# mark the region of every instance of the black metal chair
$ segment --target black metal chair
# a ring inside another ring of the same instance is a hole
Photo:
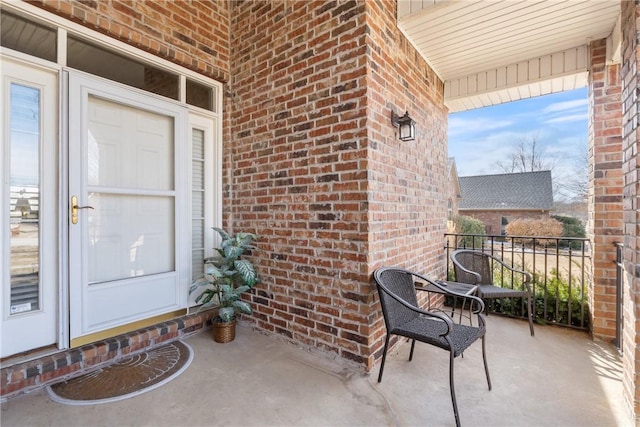
[[[482,350],[484,366],[489,390],[491,390],[491,382],[487,362],[485,348],[485,323],[482,313],[484,306],[482,300],[474,296],[457,294],[448,290],[443,286],[423,276],[404,269],[384,267],[374,271],[374,279],[378,290],[387,332],[378,379],[381,382],[391,335],[403,336],[412,340],[409,359],[412,360],[416,340],[449,351],[450,356],[449,371],[449,380],[450,390],[456,424],[459,427],[460,423],[454,385],[454,359],[459,356],[472,344],[478,339],[482,338]],[[477,305],[472,312],[478,316],[477,327],[453,323],[451,318],[444,313],[428,311],[420,308],[418,304],[417,295],[416,281],[433,285],[441,289],[443,294],[467,298]]]
[[[526,298],[528,318],[531,336],[534,336],[532,299],[530,285],[531,279],[531,275],[527,272],[520,270],[508,265],[500,259],[496,257],[483,252],[463,249],[452,252],[450,257],[454,266],[455,281],[458,282],[478,285],[477,296],[484,300],[488,299],[505,298]],[[521,289],[511,288],[505,288],[494,285],[492,262],[497,262],[503,268],[507,270],[511,274],[516,273],[522,276]]]

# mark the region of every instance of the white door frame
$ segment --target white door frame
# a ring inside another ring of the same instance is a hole
[[[2,198],[0,215],[2,244],[2,305],[0,309],[2,325],[2,357],[59,343],[59,325],[57,321],[61,310],[58,297],[61,284],[59,271],[60,257],[58,249],[59,233],[58,179],[57,172],[59,153],[59,75],[57,70],[10,58],[2,55],[3,64],[1,88],[3,106],[9,102],[10,88],[13,83],[39,89],[39,106],[38,177],[38,279],[39,308],[32,310],[27,307],[9,307],[11,299],[10,274],[10,250],[5,251],[11,243],[11,230],[6,226],[10,221],[9,209],[11,183],[9,179],[10,152],[8,144],[10,140],[9,129],[4,127],[10,120],[11,109],[3,107],[0,134],[4,142],[0,146],[0,164],[2,164]]]
[[[174,249],[175,271],[157,275],[151,279],[129,279],[112,284],[113,288],[138,290],[132,293],[133,305],[142,307],[139,311],[125,309],[122,314],[112,320],[100,320],[90,319],[91,310],[86,309],[90,300],[97,302],[97,292],[108,292],[108,285],[88,285],[88,257],[86,245],[86,213],[80,210],[78,224],[67,223],[69,230],[69,311],[70,339],[76,338],[185,307],[187,303],[190,263],[190,219],[188,215],[188,181],[186,177],[188,166],[187,109],[177,103],[103,79],[76,71],[68,71],[69,79],[69,191],[66,203],[70,207],[70,196],[77,195],[79,205],[87,205],[87,171],[86,167],[87,155],[82,148],[82,142],[88,133],[87,125],[88,121],[87,108],[89,95],[136,108],[165,115],[173,118],[174,158]],[[173,297],[153,299],[158,295],[151,293],[143,294],[139,281],[151,282],[157,279],[159,284],[163,283],[167,292],[173,289]],[[116,294],[104,293],[105,298],[111,298],[112,304]],[[123,297],[123,304],[132,303]],[[171,288],[170,281],[175,281],[175,287]]]

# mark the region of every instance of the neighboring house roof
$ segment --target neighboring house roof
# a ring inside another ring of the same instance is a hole
[[[459,210],[549,210],[553,208],[553,199],[551,171],[537,171],[535,172],[513,173],[506,174],[459,177],[462,197],[459,204]]]

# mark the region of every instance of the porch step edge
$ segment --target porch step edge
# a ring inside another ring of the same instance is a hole
[[[15,397],[41,389],[48,385],[81,375],[89,371],[112,363],[123,357],[155,347],[161,344],[184,338],[211,327],[211,322],[216,310],[208,310],[198,313],[181,316],[155,325],[75,348],[58,351],[35,359],[4,366],[0,370],[0,401],[4,402]]]

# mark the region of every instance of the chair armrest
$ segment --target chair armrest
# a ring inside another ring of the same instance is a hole
[[[517,269],[507,264],[502,260],[498,258],[488,254],[485,254],[489,257],[496,261],[507,269],[515,273],[519,273],[523,275],[524,279],[523,281],[523,285],[530,293],[530,289],[529,282],[530,284],[532,278],[530,273],[527,272],[523,270]]]
[[[474,301],[478,306],[478,310],[472,309],[474,314],[478,314],[484,311],[485,306],[483,300],[475,296],[461,293],[455,292],[437,282],[419,274],[412,273],[422,281],[424,281],[436,287],[442,291],[442,294],[469,299],[472,303],[472,308]],[[424,291],[428,292],[428,288],[416,286],[416,290]]]
[[[443,313],[437,313],[425,310],[415,306],[391,292],[382,284],[378,282],[378,286],[380,286],[386,294],[407,308],[417,313],[425,316],[430,317],[436,318],[442,321],[447,325],[447,329],[445,333],[440,336],[443,336],[449,335],[452,330],[453,326],[453,322],[450,317]]]
[[[515,268],[514,267],[507,264],[502,260],[494,256],[487,254],[486,255],[496,261],[509,270],[514,272],[523,274],[525,277],[527,281],[531,281],[531,277],[530,273],[526,272],[526,271]]]

